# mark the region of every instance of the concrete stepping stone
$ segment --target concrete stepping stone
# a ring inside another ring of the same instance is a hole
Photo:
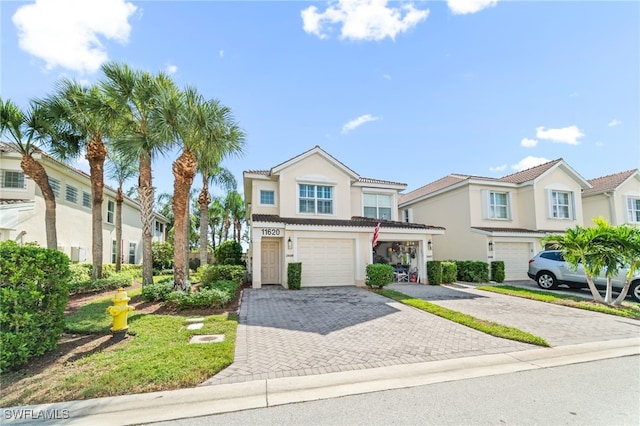
[[[194,336],[190,339],[189,344],[195,344],[216,343],[222,342],[225,340],[225,336],[223,335],[198,335]]]
[[[202,328],[203,327],[203,323],[191,323],[193,324],[189,324],[186,328],[189,330],[198,330]]]

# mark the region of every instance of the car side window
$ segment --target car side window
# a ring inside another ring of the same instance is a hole
[[[551,260],[563,262],[564,260],[563,256],[562,256],[561,252],[545,252],[540,255],[543,258]]]

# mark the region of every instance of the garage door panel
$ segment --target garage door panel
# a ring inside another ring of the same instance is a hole
[[[496,260],[502,260],[505,264],[505,280],[523,280],[528,279],[527,273],[528,269],[528,262],[531,256],[529,243],[511,242],[495,243]]]
[[[304,239],[298,239],[298,261],[302,262],[302,287],[321,286],[331,286],[354,285],[354,244],[353,240],[343,239]]]

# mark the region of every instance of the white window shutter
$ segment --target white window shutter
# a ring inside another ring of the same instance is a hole
[[[553,218],[553,205],[552,194],[552,190],[548,189],[546,191],[547,204],[548,218]]]
[[[507,196],[508,212],[507,212],[509,221],[514,219],[513,216],[512,199],[511,192],[507,192]]]
[[[576,220],[577,216],[576,207],[575,197],[575,193],[573,192],[570,193],[571,213],[571,219]]]
[[[483,219],[489,219],[490,215],[489,211],[490,205],[489,194],[489,190],[483,189],[481,191],[482,211]]]

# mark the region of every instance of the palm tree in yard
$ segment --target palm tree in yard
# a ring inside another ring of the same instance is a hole
[[[227,195],[225,202],[228,212],[228,216],[233,226],[233,239],[239,243],[241,242],[241,236],[242,222],[244,221],[246,212],[245,213],[244,202],[242,195],[235,191],[230,191]]]
[[[0,135],[8,135],[22,156],[21,163],[21,168],[26,175],[33,179],[42,192],[45,204],[45,223],[47,248],[57,250],[56,213],[56,206],[55,195],[51,187],[47,173],[43,166],[34,156],[39,150],[39,145],[52,138],[57,133],[42,107],[32,102],[30,109],[26,112],[21,110],[16,104],[9,100],[4,101],[0,98]]]
[[[205,106],[206,119],[211,125],[206,128],[206,132],[203,136],[206,142],[198,153],[199,165],[199,171],[202,177],[202,188],[198,200],[200,208],[200,264],[204,265],[207,261],[207,234],[209,214],[208,206],[211,201],[211,196],[209,192],[209,184],[214,183],[229,192],[237,187],[237,182],[229,170],[220,166],[220,162],[226,157],[240,155],[243,149],[245,141],[245,134],[235,120],[229,107],[220,104],[219,100],[211,99]]]
[[[226,211],[224,205],[224,198],[217,196],[212,198],[208,211],[208,226],[211,231],[212,247],[215,252],[216,241],[223,242],[222,237],[226,215]]]
[[[121,270],[122,258],[122,247],[120,243],[122,240],[122,207],[124,199],[124,195],[123,188],[124,182],[136,175],[137,169],[134,158],[126,156],[115,151],[110,151],[107,156],[108,160],[106,164],[106,171],[109,178],[117,181],[118,185],[115,199],[116,203],[115,216],[116,248],[116,262],[115,269],[117,273]]]
[[[86,158],[89,163],[92,199],[92,279],[99,279],[102,275],[103,253],[103,221],[102,210],[104,195],[104,167],[107,151],[105,140],[111,132],[115,115],[114,109],[109,106],[102,92],[98,86],[86,87],[75,81],[67,79],[63,79],[58,82],[55,94],[40,102],[54,121],[67,123],[70,128],[74,129],[74,134],[67,133],[71,138],[57,140],[52,146],[52,151],[65,160],[79,156],[82,151],[86,151]]]
[[[153,284],[152,246],[154,193],[152,171],[152,159],[168,151],[174,142],[164,131],[159,131],[157,125],[154,121],[158,116],[160,94],[174,88],[174,83],[166,74],[160,73],[156,75],[131,69],[128,65],[110,62],[102,66],[102,70],[105,75],[105,80],[101,82],[101,86],[109,100],[113,100],[119,109],[119,124],[124,134],[113,144],[126,155],[137,157],[139,170],[138,189],[141,210],[143,255],[143,285]]]

